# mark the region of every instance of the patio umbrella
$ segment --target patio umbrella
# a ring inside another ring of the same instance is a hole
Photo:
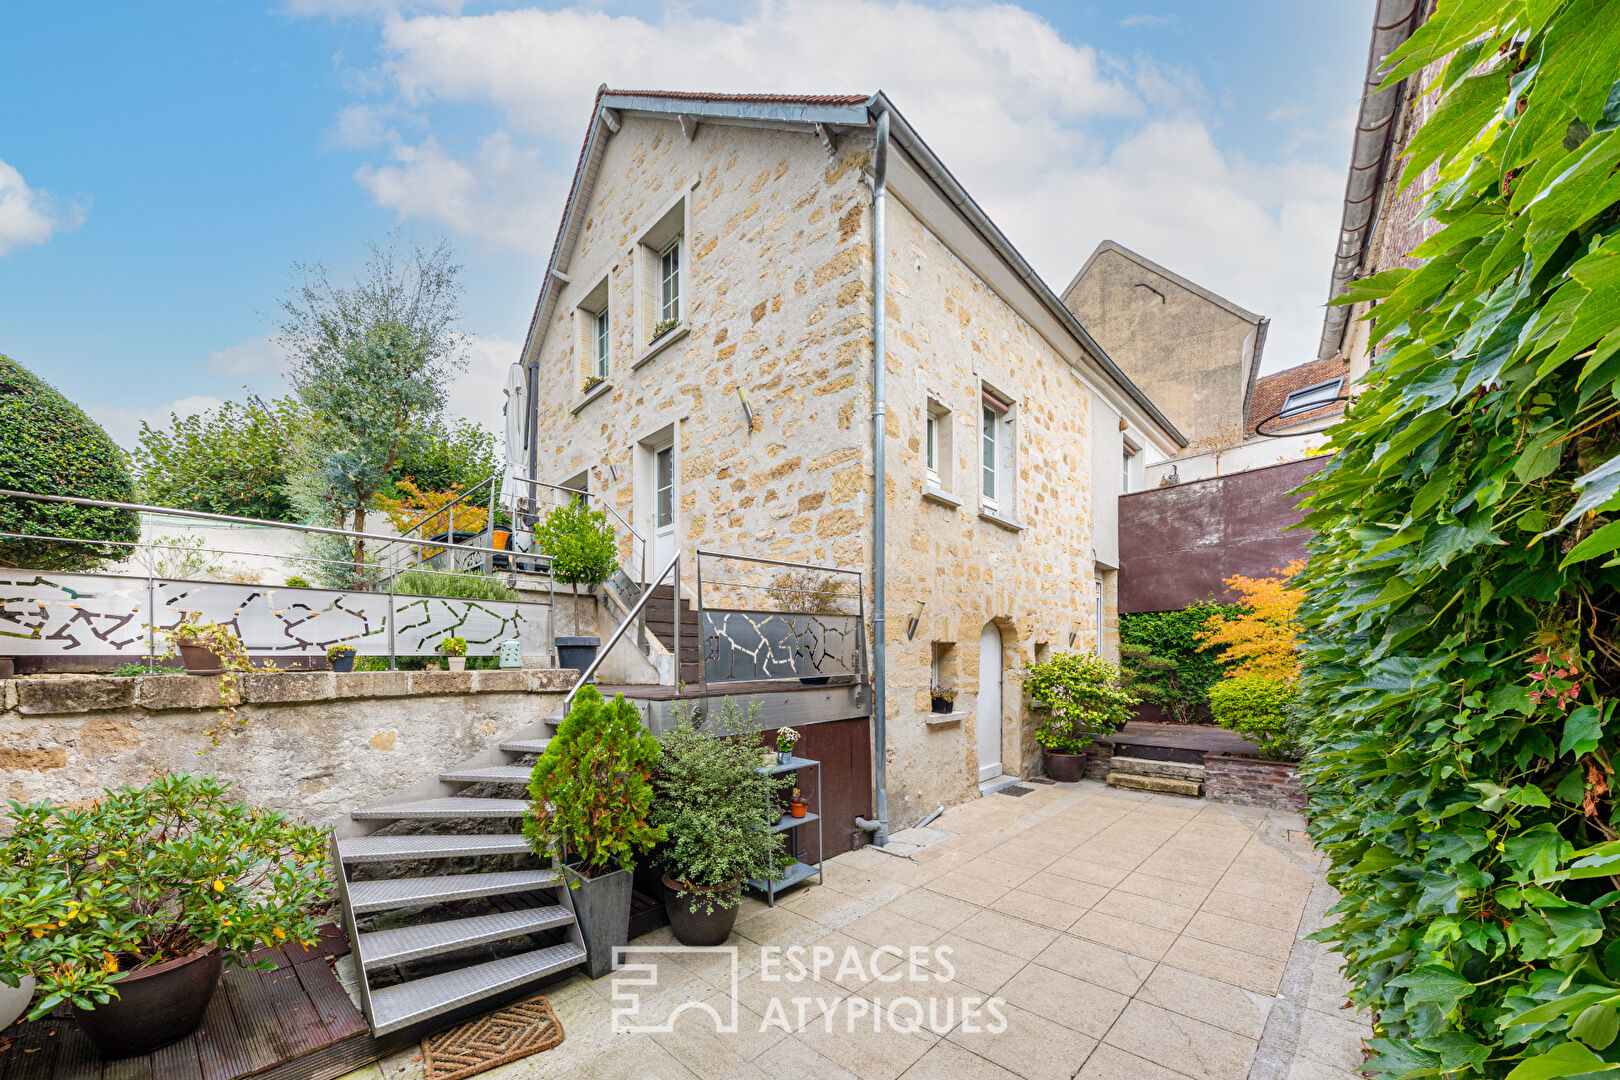
[[[502,502],[515,510],[518,501],[527,495],[526,485],[518,483],[517,478],[528,475],[528,430],[526,370],[520,362],[510,366],[504,390],[505,440],[505,474],[502,485]],[[515,540],[527,540],[527,530],[522,527],[514,513]],[[526,548],[527,543],[514,543],[520,549]]]

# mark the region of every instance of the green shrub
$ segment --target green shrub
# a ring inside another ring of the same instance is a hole
[[[756,725],[749,722],[760,706],[753,701],[747,720],[733,699],[728,699],[707,725],[709,733],[700,732],[687,714],[660,738],[661,751],[649,821],[667,834],[658,859],[671,878],[694,890],[687,894],[692,912],[730,908],[740,903],[740,893],[732,886],[741,879],[773,877],[776,871],[776,856],[783,848],[783,836],[767,830],[776,821],[775,794],[791,785],[790,779],[761,773]]]
[[[1249,674],[1221,680],[1209,690],[1208,697],[1216,723],[1255,742],[1267,757],[1286,760],[1298,759],[1304,727],[1297,701],[1297,690],[1294,681],[1265,675]]]
[[[171,414],[167,426],[157,428],[143,421],[133,454],[144,499],[156,505],[268,520],[293,521],[297,519],[285,490],[294,431],[307,420],[307,411],[295,398],[268,402],[254,395],[244,403],[226,402],[214,410],[182,417]]]
[[[1038,744],[1053,753],[1080,754],[1098,736],[1119,730],[1130,718],[1138,699],[1120,687],[1124,675],[1117,666],[1093,653],[1065,653],[1033,666],[1026,673],[1024,686],[1032,701],[1032,709],[1039,719],[1035,737]]]
[[[0,355],[0,488],[132,503],[136,495],[122,450],[82,410],[7,356]],[[139,536],[138,518],[134,512],[9,498],[0,500],[0,532],[66,537],[75,540],[134,542]],[[119,545],[21,540],[0,536],[0,564],[21,568],[58,571],[95,570],[108,562],[126,559],[130,549]]]
[[[88,1010],[116,995],[123,975],[181,957],[211,943],[241,959],[258,946],[274,947],[284,942],[315,943],[318,913],[328,901],[326,830],[228,799],[229,785],[211,778],[168,773],[140,789],[123,788],[83,807],[13,802],[7,816],[10,835],[0,839],[0,982],[15,987],[19,973],[32,972],[38,981],[31,1018],[40,1018],[64,1001]]]
[[[1182,723],[1204,722],[1210,718],[1208,689],[1221,679],[1225,667],[1221,648],[1199,651],[1199,635],[1211,614],[1237,615],[1237,606],[1202,603],[1177,611],[1120,615],[1121,665],[1127,675],[1127,687],[1144,701],[1159,706],[1170,720]]]
[[[534,531],[534,548],[551,557],[551,573],[556,581],[569,584],[597,585],[611,577],[618,567],[618,550],[615,532],[604,511],[590,509],[582,496],[554,508]],[[579,627],[578,595],[573,598],[574,627]]]
[[[494,578],[476,573],[452,573],[417,571],[406,571],[396,576],[394,588],[395,594],[493,601],[516,601],[520,599],[519,592]]]
[[[638,856],[664,837],[664,830],[648,822],[653,796],[651,776],[659,758],[659,742],[644,728],[639,711],[620,694],[608,703],[592,685],[582,686],[554,736],[533,768],[529,788],[531,804],[523,820],[522,831],[535,854],[573,864],[581,876],[591,878],[634,866]]]

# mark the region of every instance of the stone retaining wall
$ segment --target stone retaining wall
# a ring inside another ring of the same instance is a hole
[[[1305,806],[1306,796],[1297,779],[1295,763],[1209,752],[1205,756],[1205,797],[1213,801],[1299,812]]]
[[[256,673],[239,676],[237,716],[245,725],[224,730],[213,748],[205,731],[220,726],[220,677],[174,675],[127,678],[34,678],[0,682],[0,760],[5,798],[74,802],[97,797],[103,788],[138,785],[160,772],[209,772],[234,783],[239,798],[331,825],[350,810],[422,780],[473,755],[501,737],[558,710],[577,673],[553,668],[464,672]]]

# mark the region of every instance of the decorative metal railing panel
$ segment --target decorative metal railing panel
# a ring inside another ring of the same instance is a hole
[[[861,624],[858,615],[707,609],[701,613],[705,670],[708,682],[824,677],[859,674]]]
[[[253,656],[322,656],[329,644],[350,643],[360,655],[431,655],[444,637],[459,636],[466,640],[469,655],[495,655],[500,640],[519,637],[526,652],[540,653],[546,648],[545,605],[523,602],[491,601],[214,582],[182,581],[108,575],[41,572],[0,568],[0,655],[145,657],[154,639],[158,656],[169,652],[159,631],[178,624],[190,613],[233,628]],[[154,629],[149,612],[157,612]]]

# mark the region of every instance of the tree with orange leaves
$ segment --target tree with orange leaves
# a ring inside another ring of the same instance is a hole
[[[1237,614],[1217,613],[1208,618],[1201,636],[1200,650],[1225,646],[1226,676],[1259,675],[1289,680],[1298,677],[1301,665],[1298,631],[1295,619],[1302,595],[1301,589],[1290,587],[1290,583],[1304,568],[1304,560],[1295,560],[1282,569],[1274,569],[1274,577],[1258,578],[1235,576],[1224,581],[1228,588],[1239,594],[1241,611]]]

